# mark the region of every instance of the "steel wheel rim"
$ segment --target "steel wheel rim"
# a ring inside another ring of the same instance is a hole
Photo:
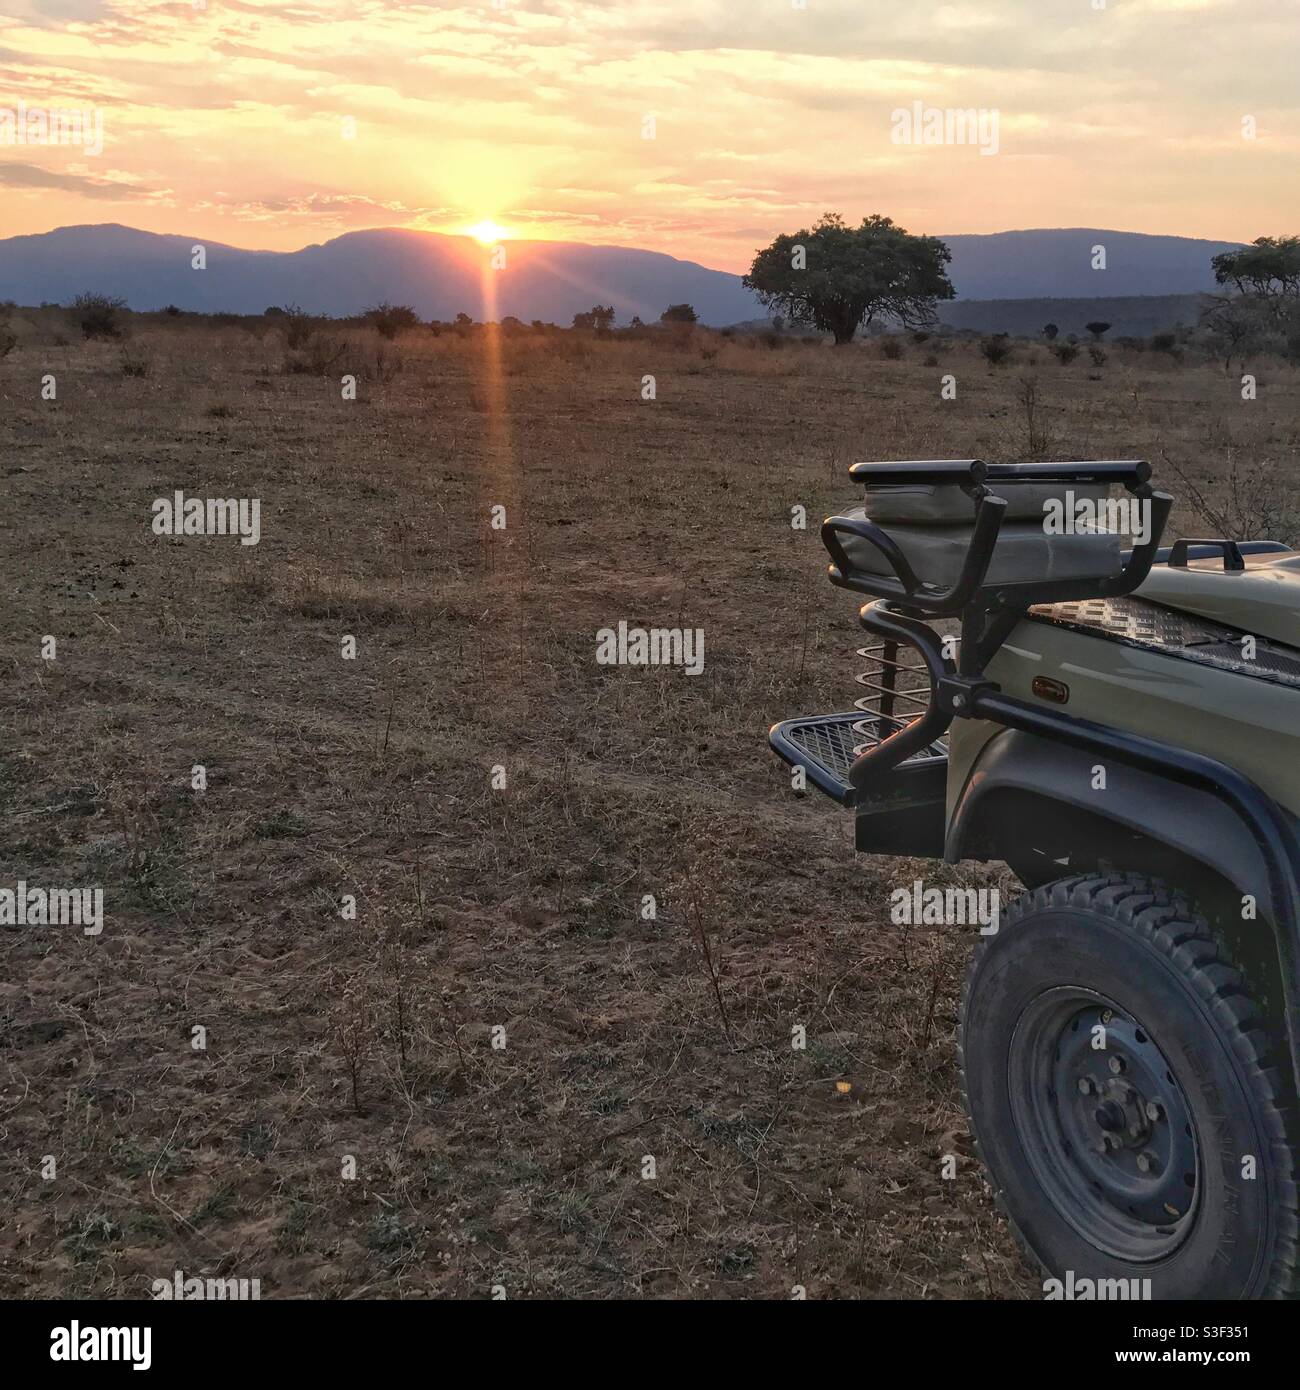
[[[1078,987],[1061,987],[1041,994],[1020,1014],[1007,1052],[1009,1101],[1016,1132],[1034,1176],[1061,1217],[1098,1252],[1133,1264],[1167,1258],[1186,1240],[1196,1220],[1200,1191],[1199,1143],[1186,1095],[1154,1038],[1133,1015],[1099,993]],[[1105,1048],[1092,1046],[1099,1029]]]

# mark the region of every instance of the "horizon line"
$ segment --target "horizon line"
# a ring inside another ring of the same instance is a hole
[[[309,240],[290,250],[244,245],[207,238],[233,250],[262,255],[291,256],[315,246],[324,246],[348,236],[381,232],[400,232],[470,243],[486,247],[472,233],[439,231],[428,227],[390,224],[344,230],[322,240]],[[1179,233],[1143,232],[1112,227],[1084,226],[1040,227],[1004,228],[994,232],[918,233],[941,239],[960,237],[990,237],[1041,232],[1102,232],[1131,236],[1246,246],[1249,240],[1184,235]],[[723,269],[652,247],[616,242],[599,242],[523,236],[512,233],[496,244],[525,244],[543,246],[568,246],[646,252],[722,274],[739,275],[745,273]],[[186,240],[198,235],[173,232],[160,232],[121,221],[65,223],[50,227],[43,231],[0,235],[0,244],[13,240],[47,236],[63,231],[103,228],[116,228],[144,235]]]

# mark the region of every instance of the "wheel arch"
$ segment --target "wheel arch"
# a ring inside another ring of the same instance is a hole
[[[1119,869],[1154,875],[1197,901],[1252,986],[1281,1045],[1276,1049],[1295,1088],[1300,1077],[1291,1062],[1300,1052],[1287,1001],[1300,982],[1286,982],[1267,863],[1254,837],[1235,811],[1211,792],[1179,785],[1147,772],[1019,730],[1002,730],[990,739],[972,765],[950,815],[945,838],[945,859],[1001,859],[1034,886],[1023,867],[1041,863],[1039,883],[1066,873]],[[1097,763],[1105,767],[1105,787],[1094,786]],[[1255,918],[1243,916],[1246,895],[1254,899]]]

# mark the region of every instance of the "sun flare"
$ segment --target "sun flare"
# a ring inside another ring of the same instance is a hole
[[[467,228],[467,233],[484,246],[492,246],[506,239],[509,235],[508,230],[490,219],[485,219]]]

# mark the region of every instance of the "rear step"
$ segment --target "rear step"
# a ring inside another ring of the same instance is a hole
[[[791,766],[803,766],[809,781],[820,790],[846,806],[854,804],[854,791],[849,781],[849,770],[857,755],[880,742],[906,723],[874,714],[855,712],[790,719],[773,725],[768,739],[775,752]],[[940,739],[900,764],[897,770],[940,765],[946,769],[947,757],[946,740]]]

